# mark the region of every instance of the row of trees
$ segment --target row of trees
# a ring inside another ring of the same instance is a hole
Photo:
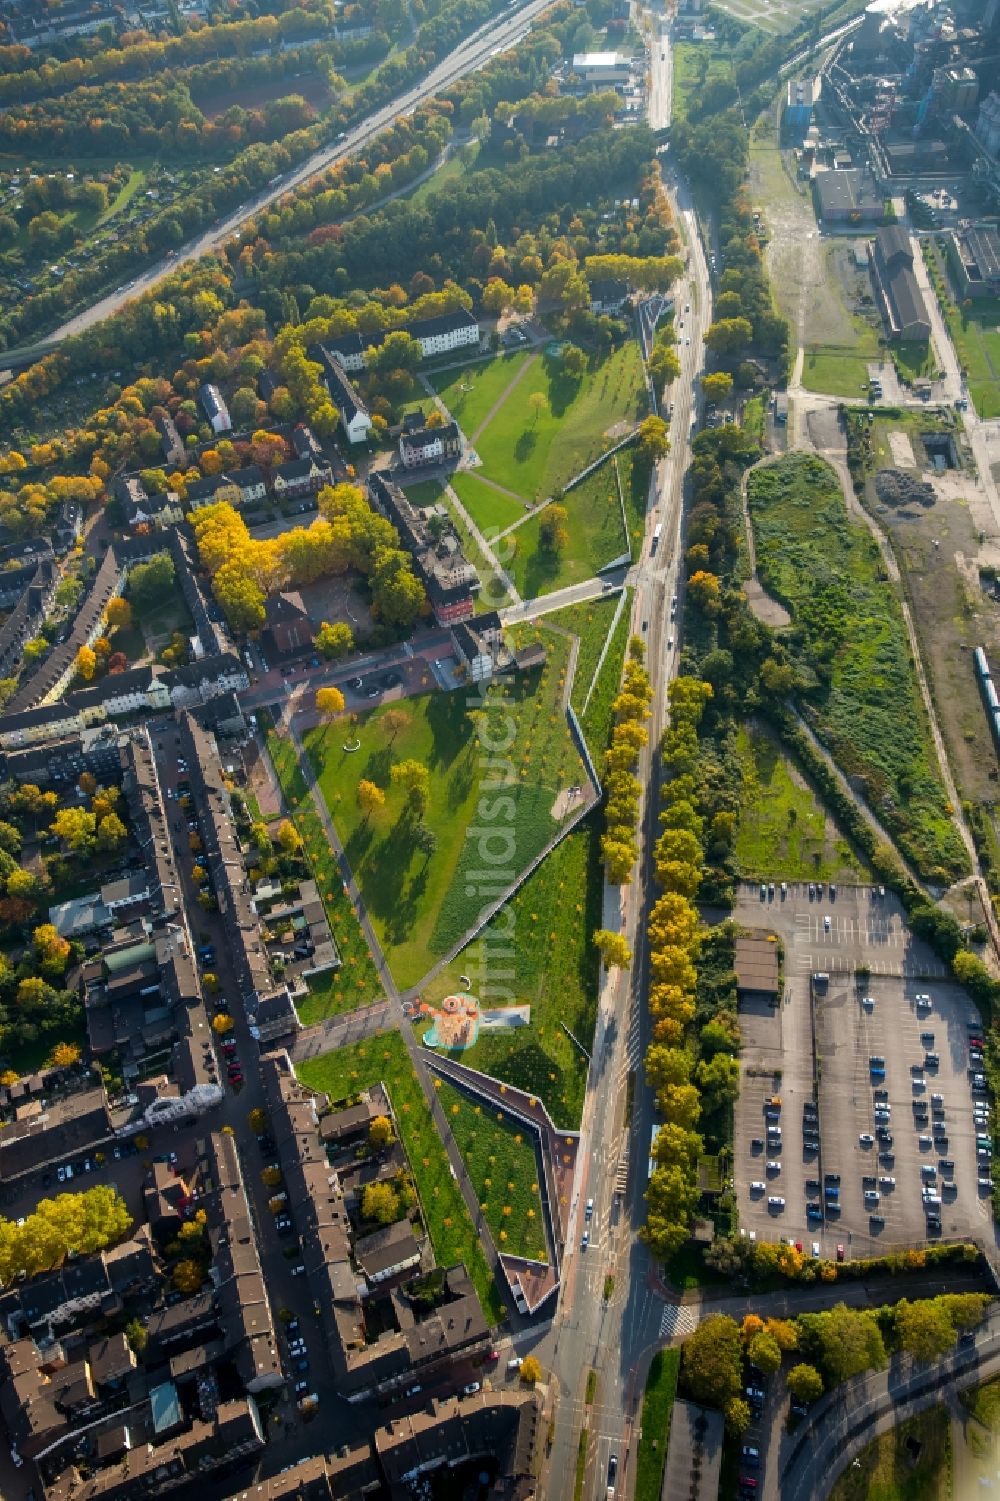
[[[628,882],[638,854],[637,833],[641,786],[635,772],[641,751],[649,739],[644,723],[648,718],[652,691],[648,675],[643,664],[644,649],[640,638],[631,638],[621,689],[614,702],[611,742],[605,756],[605,831],[601,840],[601,853],[607,879],[617,884]]]

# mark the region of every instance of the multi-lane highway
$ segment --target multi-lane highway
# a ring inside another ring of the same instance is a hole
[[[635,586],[633,633],[644,641],[653,694],[649,741],[637,772],[645,791],[642,877],[625,887],[605,890],[604,925],[625,932],[635,953],[631,973],[613,971],[602,987],[593,1051],[560,1308],[540,1355],[553,1369],[560,1395],[547,1478],[547,1494],[555,1500],[572,1496],[580,1431],[588,1429],[588,1457],[583,1494],[587,1500],[605,1496],[609,1456],[618,1454],[618,1494],[630,1495],[635,1461],[634,1438],[642,1392],[637,1380],[644,1355],[660,1335],[664,1303],[648,1287],[653,1264],[636,1233],[642,1223],[653,1102],[641,1082],[641,1061],[648,1034],[643,1000],[649,985],[644,936],[648,864],[657,829],[658,767],[655,753],[666,721],[667,687],[676,670],[684,480],[698,412],[699,376],[704,366],[703,332],[710,320],[711,287],[694,211],[683,183],[671,192],[689,259],[684,280],[673,290],[681,375],[664,397],[664,415],[670,413],[670,451],[654,473],[642,556],[629,575]],[[650,108],[658,126],[668,123],[670,84],[669,40],[666,35],[654,42],[656,55],[650,79]],[[615,1194],[617,1168],[627,1154],[630,1164],[626,1195]],[[638,1078],[631,1118],[626,1118],[628,1074],[634,1069]],[[598,1372],[595,1401],[585,1403],[589,1370]],[[589,1246],[582,1250],[583,1229],[589,1230]],[[592,1218],[586,1221],[587,1200],[593,1199]]]
[[[291,189],[303,183],[341,159],[355,153],[393,122],[411,113],[421,103],[465,75],[483,66],[493,55],[518,41],[533,21],[551,4],[551,0],[528,0],[525,4],[515,5],[501,18],[492,20],[470,36],[414,86],[373,113],[334,144],[320,148],[302,164],[283,176],[278,184],[267,187],[224,218],[189,241],[171,259],[163,258],[131,282],[97,301],[39,341],[43,348],[82,331],[119,310],[124,304],[147,291],[184,264],[212,252],[232,238],[244,224]]]

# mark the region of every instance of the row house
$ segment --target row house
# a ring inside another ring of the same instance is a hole
[[[321,345],[315,348],[316,356],[323,369],[325,385],[338,411],[340,426],[351,445],[367,441],[372,427],[372,419],[359,394],[339,361]]]
[[[332,484],[332,470],[328,461],[309,456],[288,461],[274,470],[272,481],[275,496],[281,502],[313,496],[326,486]]]
[[[424,426],[408,427],[404,422],[404,429],[399,439],[399,455],[404,468],[411,469],[457,461],[462,455],[462,437],[457,422],[452,420],[437,427]]]
[[[422,359],[429,359],[460,350],[479,347],[481,335],[478,321],[464,308],[417,320],[402,328],[370,333],[357,332],[330,338],[321,346],[312,346],[308,357],[326,365],[319,351],[324,350],[334,357],[346,372],[356,373],[366,369],[368,349],[379,347],[389,332],[405,331],[420,344]]]
[[[4,592],[0,607],[10,611],[0,630],[0,677],[13,676],[23,661],[23,650],[26,643],[38,636],[51,606],[59,576],[52,554],[43,554],[21,568],[0,572],[0,587]],[[9,591],[16,582],[17,591],[12,598]]]
[[[211,383],[205,383],[198,390],[198,400],[215,435],[219,436],[232,430],[232,423],[226,404],[218,387]]]

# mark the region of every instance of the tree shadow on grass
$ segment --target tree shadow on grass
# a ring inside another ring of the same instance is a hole
[[[525,464],[537,445],[537,430],[532,426],[522,431],[515,443],[514,452],[515,461],[519,464]]]
[[[534,598],[545,591],[544,587],[552,582],[558,574],[560,563],[560,555],[538,545],[525,564],[524,585],[521,592],[525,598]]]
[[[426,758],[429,769],[449,766],[456,761],[462,751],[472,742],[472,727],[468,718],[465,697],[461,692],[451,693],[439,693],[432,696],[427,706],[426,717],[432,738],[431,749]]]

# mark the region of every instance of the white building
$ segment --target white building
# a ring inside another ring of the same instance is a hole
[[[572,62],[572,72],[585,82],[600,87],[612,87],[616,84],[626,84],[630,77],[630,65],[627,59],[614,52],[575,53]]]

